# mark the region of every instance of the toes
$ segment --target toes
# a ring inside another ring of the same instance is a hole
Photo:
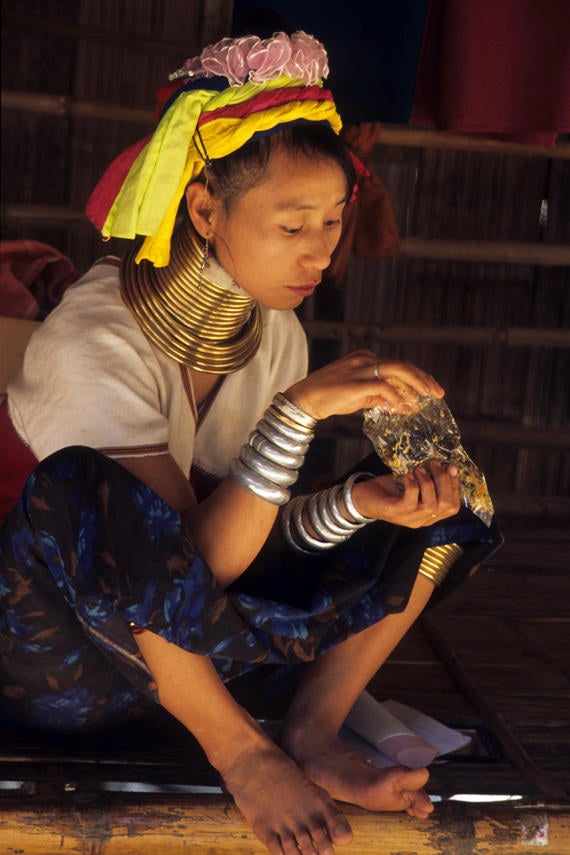
[[[327,826],[329,835],[332,842],[340,845],[349,843],[352,839],[353,835],[352,829],[342,814],[339,813],[330,819]]]
[[[263,842],[271,854],[272,855],[284,855],[284,851],[279,836],[276,834],[270,834],[265,838],[254,829],[254,831],[262,842]]]
[[[315,855],[315,848],[313,845],[313,839],[311,834],[307,831],[297,833],[296,837],[297,851],[303,855]]]
[[[320,827],[312,831],[312,838],[314,849],[320,855],[333,855],[334,851],[334,848],[326,828]]]
[[[345,817],[327,791],[319,787],[321,798],[320,809],[317,814],[313,814],[310,828],[315,844],[325,848],[316,850],[324,855],[328,855],[334,851],[334,844],[343,845],[351,842],[353,835],[352,829]]]
[[[282,847],[284,855],[314,855],[319,851],[313,844],[313,840],[311,834],[306,830],[295,832],[282,833],[281,838]]]
[[[428,815],[433,812],[434,807],[428,795],[422,790],[412,792],[404,791],[402,795],[408,804],[408,806],[405,811],[411,816],[422,819],[427,818]]]
[[[399,785],[409,791],[414,791],[419,790],[426,784],[429,779],[429,772],[427,768],[410,769],[403,767],[395,767],[394,771],[402,772],[398,782]]]
[[[281,842],[284,855],[299,855],[299,852],[303,852],[303,851],[298,844],[297,836],[293,832],[281,833]],[[314,848],[313,850],[313,855],[314,855]]]
[[[287,855],[334,855],[334,843],[349,843],[352,839],[352,831],[341,813],[334,817],[334,821],[328,830],[324,817],[320,821],[316,820],[314,824],[307,828],[281,832],[280,839],[281,848],[275,851]]]

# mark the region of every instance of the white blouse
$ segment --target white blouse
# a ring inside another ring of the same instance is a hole
[[[261,308],[263,329],[261,344],[254,358],[243,368],[226,376],[197,432],[197,416],[190,371],[161,352],[144,335],[120,296],[118,259],[107,258],[100,261],[66,291],[60,305],[52,311],[32,337],[26,351],[22,370],[7,388],[9,409],[15,429],[39,460],[68,445],[87,445],[113,457],[157,455],[168,451],[187,476],[193,463],[206,472],[222,478],[275,393],[287,388],[307,374],[307,344],[304,332],[294,312]],[[208,276],[224,286],[230,277],[216,264]]]

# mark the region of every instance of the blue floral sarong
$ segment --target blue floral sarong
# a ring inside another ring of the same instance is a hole
[[[156,689],[133,636],[133,626],[149,629],[182,648],[211,658],[224,681],[260,665],[307,663],[356,632],[381,620],[388,613],[405,609],[423,552],[433,542],[469,541],[468,558],[451,571],[453,585],[501,542],[495,528],[488,530],[467,511],[432,529],[410,530],[379,522],[365,527],[347,543],[323,555],[305,558],[268,547],[238,581],[224,591],[192,543],[182,520],[160,497],[116,462],[89,448],[73,447],[56,453],[39,464],[27,481],[19,502],[0,529],[0,703],[15,719],[33,726],[64,730],[93,730],[144,716],[157,702]]]

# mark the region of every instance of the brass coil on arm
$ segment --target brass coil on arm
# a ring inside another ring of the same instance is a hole
[[[458,544],[453,543],[427,548],[424,553],[418,572],[432,581],[436,587],[441,585],[454,563],[463,553],[462,549]]]

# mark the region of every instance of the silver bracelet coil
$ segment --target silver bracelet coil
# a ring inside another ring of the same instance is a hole
[[[313,431],[298,423],[288,415],[276,408],[273,403],[268,408],[266,412],[278,419],[282,426],[287,426],[293,430],[301,433],[306,438],[313,435]]]
[[[230,474],[239,484],[258,496],[274,504],[283,505],[289,501],[290,495],[289,487],[297,481],[299,471],[304,461],[305,454],[314,435],[315,420],[294,405],[280,392],[274,399],[241,449],[239,457],[231,463]]]
[[[309,547],[314,551],[321,551],[330,549],[337,544],[332,541],[322,541],[312,536],[305,526],[303,519],[303,512],[306,501],[309,497],[303,496],[295,499],[292,504],[292,519],[295,525],[296,532],[303,544]]]
[[[291,548],[294,551],[301,554],[312,555],[316,554],[314,550],[305,549],[302,545],[295,540],[292,534],[291,529],[292,513],[294,500],[286,505],[281,514],[281,527],[282,533],[286,542]]]
[[[304,461],[304,453],[294,454],[287,451],[268,439],[256,430],[249,436],[249,443],[255,451],[259,452],[262,456],[271,461],[288,469],[299,469],[302,465]]]
[[[353,518],[354,522],[360,522],[364,524],[372,522],[374,518],[367,517],[363,515],[357,510],[352,498],[352,488],[357,481],[373,479],[375,475],[371,473],[363,472],[356,472],[351,475],[344,484],[342,495],[342,499],[349,515]]]
[[[233,460],[230,469],[231,476],[242,486],[259,497],[273,504],[280,505],[284,505],[289,501],[290,495],[290,491],[286,488],[275,484],[250,469],[239,458]]]
[[[339,502],[339,497],[342,493],[344,485],[335,485],[325,494],[326,508],[325,515],[328,513],[332,519],[334,524],[346,531],[351,532],[365,524],[350,521],[342,512]]]
[[[319,494],[312,494],[304,504],[312,527],[319,536],[324,542],[341,543],[347,539],[348,533],[346,530],[342,531],[334,529],[328,526],[326,520],[320,515],[318,506]]]
[[[316,419],[305,412],[292,402],[282,393],[277,393],[272,402],[273,406],[284,414],[290,417],[294,422],[303,426],[313,431],[317,423]]]
[[[314,432],[298,428],[280,418],[275,410],[273,412],[270,406],[264,414],[263,420],[270,425],[277,428],[282,434],[299,443],[306,443],[311,441],[314,437]]]
[[[346,541],[358,530],[373,520],[359,513],[354,505],[351,492],[353,485],[359,480],[374,478],[374,474],[359,472],[351,475],[343,485],[337,485],[315,494],[298,497],[288,504],[282,513],[282,528],[285,539],[290,546],[298,552],[312,554],[335,546]],[[341,498],[344,504],[345,513],[351,516],[346,518],[340,505]],[[307,522],[318,537],[317,539],[307,528]]]
[[[247,444],[242,447],[240,453],[239,460],[249,468],[269,481],[279,486],[289,487],[296,482],[298,475],[297,469],[286,468],[274,463],[263,455],[255,450],[251,445]]]
[[[353,524],[342,518],[342,525],[338,520],[331,512],[329,504],[331,499],[340,488],[334,487],[329,490],[317,494],[317,505],[318,511],[324,523],[330,531],[347,536],[349,536],[356,530],[361,527],[361,524]],[[339,517],[342,516],[337,508]]]
[[[307,452],[309,447],[309,441],[299,442],[286,436],[264,419],[263,419],[256,425],[256,432],[260,433],[275,445],[290,453],[304,456]]]

